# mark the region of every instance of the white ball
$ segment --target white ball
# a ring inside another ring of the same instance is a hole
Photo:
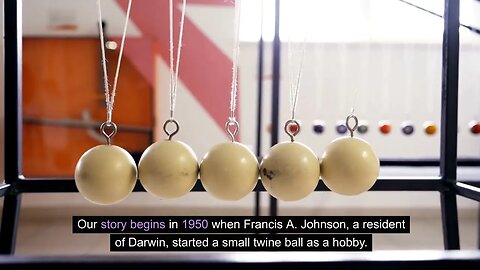
[[[196,156],[192,149],[183,142],[175,141],[163,141],[155,143],[148,147],[142,155],[139,164],[139,179],[146,190],[150,193],[164,199],[168,199],[180,197],[188,193],[193,188],[198,177],[198,164]]]
[[[319,161],[314,152],[303,144],[296,142],[285,142],[273,146],[263,159],[261,165],[260,172],[262,183],[266,190],[273,196],[278,199],[285,201],[294,201],[302,199],[306,197],[314,191],[318,184],[320,173]]]
[[[80,193],[88,200],[96,204],[107,205],[117,203],[123,200],[133,191],[137,178],[137,168],[134,159],[127,151],[120,147],[112,145],[100,145],[90,149],[81,156],[76,166],[75,173],[75,183]]]
[[[359,138],[351,137],[342,137],[331,142],[326,148],[321,161],[321,176],[326,186],[331,190],[337,193],[345,195],[356,195],[369,190],[374,184],[378,178],[380,166],[379,160],[376,154],[370,145],[365,141]]]
[[[244,197],[252,191],[258,182],[258,162],[256,157],[245,145],[235,142],[229,142],[216,145],[204,156],[200,166],[200,176],[202,184],[207,192],[219,199],[228,200],[238,200]]]

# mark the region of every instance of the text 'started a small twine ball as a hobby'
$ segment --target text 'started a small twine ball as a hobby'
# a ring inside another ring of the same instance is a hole
[[[88,200],[96,204],[107,205],[118,203],[124,199],[133,191],[137,178],[137,168],[134,160],[130,154],[122,148],[114,145],[100,145],[92,148],[83,154],[76,165],[75,174],[75,183],[80,193]]]
[[[337,193],[345,195],[356,195],[369,190],[374,184],[378,178],[380,165],[378,157],[370,145],[365,141],[359,138],[351,137],[343,137],[333,140],[327,147],[322,157],[320,169],[322,178],[326,186],[331,190]]]
[[[169,199],[181,197],[191,191],[198,177],[198,163],[197,158],[194,152],[189,146],[182,142],[178,141],[167,140],[154,143],[148,147],[142,155],[139,164],[139,180],[148,192],[163,199]]]
[[[258,174],[259,170],[257,158],[246,146],[237,142],[229,142],[216,145],[204,156],[200,166],[200,174],[201,182],[206,191],[216,198],[224,200],[238,200],[244,197],[252,191],[258,182]]]
[[[320,173],[319,161],[314,152],[303,144],[296,142],[283,142],[272,147],[262,160],[260,170],[262,184],[271,195],[280,200],[287,201],[294,201],[302,199],[306,197],[313,192],[318,184]]]

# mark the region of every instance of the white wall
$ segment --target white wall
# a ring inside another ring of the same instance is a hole
[[[370,131],[364,135],[357,135],[370,142],[381,158],[439,158],[440,132],[428,137],[422,130],[424,121],[433,120],[440,126],[441,76],[441,45],[415,44],[308,44],[297,112],[297,117],[303,124],[303,131],[298,136],[298,140],[304,142],[310,146],[320,155],[327,144],[339,135],[334,130],[337,121],[344,121],[353,103],[353,96],[357,95],[355,103],[356,113],[360,120],[367,120],[370,125]],[[462,46],[460,65],[459,99],[459,148],[458,152],[460,157],[478,157],[480,153],[480,138],[470,133],[467,125],[471,120],[480,119],[480,108],[476,105],[480,99],[480,74],[477,67],[480,62],[480,46],[470,44]],[[251,106],[256,104],[256,75],[255,44],[244,44],[242,48],[241,76],[242,80],[242,116],[244,131],[244,140],[248,143],[255,143],[255,131],[256,109]],[[283,141],[288,138],[283,131],[283,124],[290,116],[287,57],[287,45],[282,43],[282,67],[280,117],[280,132]],[[267,96],[271,93],[271,50],[267,46],[264,85]],[[400,123],[406,120],[414,121],[417,131],[411,136],[404,136],[400,129]],[[382,135],[377,128],[377,123],[381,120],[392,120],[393,130],[390,135]],[[312,129],[313,120],[324,120],[327,125],[325,133],[321,135],[315,134]],[[270,121],[268,96],[265,101],[263,132]],[[265,133],[263,144],[264,153],[269,148],[269,135]]]

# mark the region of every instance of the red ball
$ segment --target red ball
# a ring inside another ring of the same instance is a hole
[[[295,124],[292,124],[288,125],[288,128],[289,132],[293,134],[294,133],[298,132],[299,128],[299,126]]]
[[[470,125],[470,129],[471,133],[476,134],[480,134],[480,124],[478,122],[474,121],[472,121],[472,123]]]
[[[391,131],[391,125],[388,123],[383,123],[385,122],[381,123],[380,124],[379,129],[382,134],[389,134]]]

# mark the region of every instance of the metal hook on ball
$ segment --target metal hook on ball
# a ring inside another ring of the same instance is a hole
[[[100,130],[103,135],[106,139],[108,145],[111,145],[111,140],[113,136],[117,133],[117,127],[115,123],[107,121],[108,122],[103,122],[100,127]],[[107,129],[111,129],[109,133],[107,130]]]
[[[284,130],[286,133],[290,138],[291,142],[294,142],[294,138],[300,131],[300,125],[297,120],[293,119],[290,119],[285,123]],[[290,125],[296,126],[297,128],[296,130],[292,132],[289,128]]]
[[[346,125],[347,127],[350,132],[350,136],[353,137],[354,133],[355,132],[357,128],[359,123],[358,119],[355,115],[351,114],[346,118]],[[350,121],[352,118],[354,121],[354,126],[352,127],[351,128]]]
[[[167,120],[166,120],[163,126],[163,129],[167,136],[168,136],[168,140],[171,140],[175,134],[176,135],[179,131],[179,122],[174,119],[169,119]],[[174,124],[175,129],[173,130],[175,131],[171,132],[168,130],[168,126],[170,123]]]
[[[233,118],[229,118],[229,119],[226,123],[225,127],[226,131],[230,137],[232,142],[236,141],[235,140],[235,136],[237,135],[239,129],[239,125],[238,121],[237,121]],[[234,127],[233,132],[231,128],[231,127],[233,126]]]

